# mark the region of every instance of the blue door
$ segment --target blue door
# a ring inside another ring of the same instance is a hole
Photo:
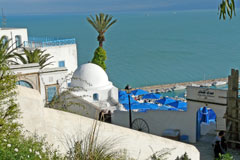
[[[47,100],[48,102],[52,101],[53,98],[56,94],[57,96],[57,87],[55,86],[50,86],[52,87],[48,87],[47,90]]]
[[[200,128],[201,118],[201,111],[200,108],[196,114],[196,141],[199,141],[200,137],[201,127]]]

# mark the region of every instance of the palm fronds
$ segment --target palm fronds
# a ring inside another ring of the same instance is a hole
[[[219,14],[219,19],[223,18],[225,21],[227,14],[231,20],[234,14],[235,17],[236,15],[235,8],[235,4],[234,0],[222,0],[222,2],[219,6],[218,8],[219,12],[220,16]]]
[[[18,53],[14,53],[14,54],[21,62],[21,63],[25,64],[32,63],[39,63],[39,65],[41,68],[41,69],[47,66],[52,64],[54,62],[47,62],[52,58],[54,57],[47,53],[45,54],[44,52],[47,50],[43,50],[43,51],[39,49],[30,50],[30,49],[23,48],[24,53],[20,54]]]
[[[104,42],[105,40],[104,34],[115,22],[116,24],[117,20],[113,20],[113,17],[112,16],[107,14],[106,15],[103,13],[98,14],[100,15],[95,15],[95,19],[91,14],[90,17],[87,17],[87,21],[92,25],[99,34],[97,38],[97,39],[99,42],[99,46],[102,47],[103,40]]]
[[[1,67],[6,67],[10,65],[11,63],[15,63],[14,59],[15,57],[13,53],[16,48],[11,47],[14,45],[9,46],[9,44],[10,40],[6,40],[5,42],[5,38],[3,35],[0,40],[0,63]]]

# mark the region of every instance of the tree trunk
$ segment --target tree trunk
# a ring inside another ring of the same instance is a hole
[[[99,47],[103,47],[103,41],[99,41]]]
[[[99,34],[97,38],[97,39],[99,42],[99,47],[103,47],[103,43],[105,40],[104,34]]]

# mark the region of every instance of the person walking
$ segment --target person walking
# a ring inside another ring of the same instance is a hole
[[[227,149],[226,142],[224,135],[224,131],[220,131],[214,140],[213,144],[214,150],[214,155],[215,159],[218,159],[220,154],[225,154],[226,152],[225,148],[226,149]]]

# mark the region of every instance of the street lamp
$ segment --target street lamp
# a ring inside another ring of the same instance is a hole
[[[128,85],[125,87],[126,92],[128,93],[129,107],[129,127],[132,128],[132,121],[131,108],[130,96],[130,92],[132,88],[130,87],[132,86]]]

